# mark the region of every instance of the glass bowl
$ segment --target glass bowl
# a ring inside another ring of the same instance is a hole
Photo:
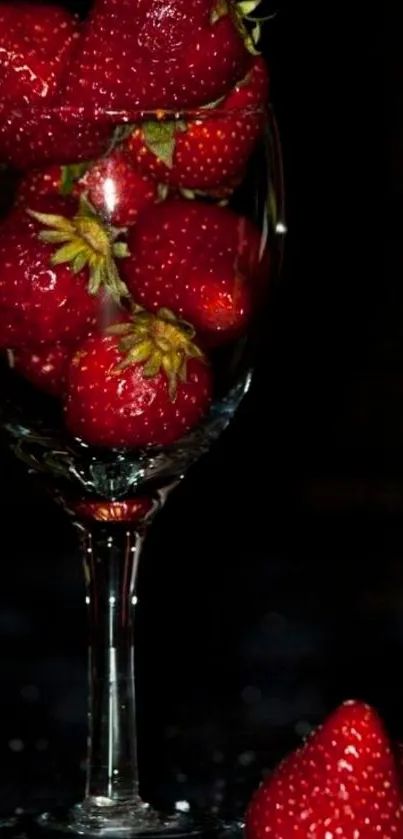
[[[221,436],[248,390],[264,332],[271,285],[276,282],[281,266],[285,228],[282,162],[277,125],[269,99],[269,78],[265,63],[254,47],[258,23],[249,19],[257,3],[215,3],[208,23],[209,49],[200,59],[198,36],[184,51],[181,27],[189,24],[189,7],[182,6],[183,18],[173,16],[169,58],[163,68],[152,63],[143,90],[135,87],[141,61],[128,50],[133,9],[132,0],[97,0],[83,28],[39,4],[8,4],[8,14],[18,21],[5,65],[0,32],[0,163],[9,201],[2,201],[0,227],[1,425],[3,440],[70,515],[80,532],[90,630],[89,687],[89,747],[84,801],[64,814],[43,814],[38,823],[44,828],[94,836],[191,835],[218,829],[212,815],[194,813],[185,801],[163,813],[140,798],[136,738],[133,635],[137,570],[144,536],[167,497],[193,463]],[[110,29],[98,62],[98,83],[91,86],[89,58],[112,13]],[[62,25],[64,39],[53,47],[59,63],[48,72],[44,35],[50,20],[54,38]],[[71,64],[62,104],[52,89],[67,53]],[[31,39],[18,38],[41,7],[48,9]],[[111,93],[111,54],[122,73],[119,97]],[[135,47],[150,52],[164,37],[161,21],[154,40]],[[194,0],[194,27],[198,12],[206,0]],[[221,56],[217,51],[219,33],[224,33]],[[159,71],[161,86],[149,88]],[[170,4],[156,4],[163,15]]]

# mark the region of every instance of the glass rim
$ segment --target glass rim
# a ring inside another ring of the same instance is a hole
[[[21,117],[28,120],[46,118],[59,118],[60,122],[66,122],[67,128],[70,119],[73,123],[84,120],[95,125],[102,125],[102,122],[116,124],[128,124],[137,122],[154,121],[167,122],[165,121],[196,120],[213,118],[229,119],[234,116],[267,115],[272,110],[270,101],[260,106],[248,105],[241,108],[228,108],[212,105],[189,109],[163,109],[117,108],[113,109],[89,105],[61,105],[25,104],[14,106],[0,101],[0,122],[9,119]]]

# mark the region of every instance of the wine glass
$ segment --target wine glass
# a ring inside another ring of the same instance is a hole
[[[31,129],[37,138],[50,125],[58,141],[44,152],[42,144],[33,144],[29,170],[19,172],[10,206],[0,224],[0,316],[2,340],[0,424],[9,446],[66,509],[80,533],[89,621],[89,731],[86,788],[83,801],[64,813],[46,813],[38,819],[41,827],[92,836],[195,835],[215,826],[208,816],[177,807],[163,814],[140,798],[136,742],[134,627],[137,573],[144,537],[170,492],[225,430],[248,389],[264,323],[269,289],[280,271],[285,227],[281,153],[275,117],[270,104],[227,110],[219,105],[184,112],[90,111],[68,108],[21,107],[1,114],[18,137]],[[102,151],[84,160],[69,160],[72,126],[94,151],[102,136]],[[12,145],[0,145],[4,163],[14,163]],[[234,158],[229,143],[238,136]],[[172,161],[173,138],[177,163]]]

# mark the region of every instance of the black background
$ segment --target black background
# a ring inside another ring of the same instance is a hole
[[[281,4],[275,21],[266,25],[265,51],[272,70],[272,91],[284,147],[289,230],[284,274],[274,294],[265,347],[258,362],[253,388],[228,433],[171,497],[149,538],[141,570],[137,627],[140,752],[144,794],[153,796],[161,786],[177,797],[241,807],[262,773],[342,699],[360,695],[380,708],[394,736],[403,738],[403,570],[402,557],[403,305],[400,234],[403,180],[403,124],[399,94],[402,75],[398,21],[391,21],[386,62],[381,11],[356,18],[339,4]],[[42,495],[14,462],[3,457],[0,612],[0,795],[3,809],[35,806],[45,799],[82,792],[86,728],[86,621],[83,584],[74,533],[66,517]]]

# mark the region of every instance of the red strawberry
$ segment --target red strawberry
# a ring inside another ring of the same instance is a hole
[[[258,139],[264,128],[264,106],[268,96],[268,74],[263,58],[256,58],[248,74],[219,105],[187,123],[179,120],[143,122],[126,141],[126,146],[134,158],[140,170],[155,177],[161,182],[173,187],[201,191],[218,190],[224,186],[239,183]]]
[[[13,107],[33,104],[37,102],[48,103],[55,95],[59,82],[79,35],[78,19],[60,6],[40,3],[18,2],[0,2],[0,83],[2,103],[10,103]]]
[[[7,350],[8,359],[10,368],[22,375],[39,389],[57,397],[61,397],[65,394],[66,386],[66,377],[69,363],[77,345],[65,344],[60,343],[45,345],[34,348],[27,347],[16,350]],[[111,299],[108,306],[101,307],[96,328],[92,327],[91,333],[102,334],[113,324],[126,322],[128,318],[127,310],[122,307],[115,305]]]
[[[147,212],[130,231],[128,241],[130,256],[122,262],[122,276],[135,300],[149,310],[155,311],[162,306],[173,309],[177,315],[191,322],[199,332],[207,336],[210,345],[227,341],[245,330],[251,317],[253,294],[259,268],[260,232],[250,221],[228,209],[195,201],[168,199]]]
[[[85,192],[90,202],[98,212],[108,219],[109,223],[118,226],[129,226],[135,223],[140,213],[147,207],[156,202],[158,195],[158,186],[150,177],[135,170],[126,155],[121,151],[116,151],[90,166],[86,173],[79,182],[78,188]]]
[[[88,163],[66,166],[55,165],[29,171],[21,178],[16,197],[16,204],[25,207],[29,206],[33,196],[52,194],[72,194],[76,196],[84,193],[96,211],[114,225],[124,227],[129,226],[135,222],[139,213],[156,201],[161,192],[156,182],[146,175],[135,170],[125,154],[120,151],[116,151],[94,163]]]
[[[35,350],[27,349],[21,349],[17,351],[9,351],[9,357],[10,367],[23,376],[38,388],[54,396],[61,397],[65,391],[67,367],[73,351],[72,347],[58,343],[53,345],[41,347]]]
[[[80,52],[72,64],[63,98],[66,103],[89,105],[110,110],[129,109],[151,110],[156,109],[181,109],[195,107],[214,101],[226,93],[237,79],[242,78],[249,64],[249,50],[254,52],[253,36],[246,30],[243,22],[245,13],[258,6],[260,0],[245,3],[234,0],[153,0],[95,0],[90,16],[87,22]]]
[[[83,116],[77,109],[64,110],[50,107],[10,109],[7,105],[0,104],[0,161],[21,170],[48,166],[54,163],[67,164],[94,159],[102,155],[107,150],[111,137],[111,127],[109,122]]]
[[[0,346],[17,349],[44,344],[74,342],[97,323],[112,300],[127,292],[120,280],[114,258],[125,256],[126,250],[124,243],[116,241],[116,230],[106,231],[99,219],[83,201],[80,206],[74,198],[51,197],[39,199],[28,213],[17,208],[0,224]]]
[[[69,369],[66,408],[66,426],[71,433],[91,445],[114,448],[141,447],[152,445],[168,445],[183,436],[200,421],[210,405],[212,383],[211,372],[200,350],[192,340],[194,335],[187,327],[183,327],[168,310],[160,310],[156,317],[142,310],[138,310],[127,323],[112,327],[108,336],[91,336],[79,348],[73,357]]]
[[[80,191],[77,187],[77,181],[88,167],[88,164],[82,164],[67,166],[63,166],[55,164],[42,168],[29,170],[21,176],[17,187],[15,199],[15,206],[24,208],[29,207],[39,198],[43,196],[56,195],[70,195],[79,196]]]
[[[0,3],[0,84],[1,94],[0,117],[0,162],[8,164],[18,169],[25,169],[54,162],[69,163],[79,160],[88,160],[103,153],[110,138],[111,130],[110,125],[88,122],[79,112],[55,110],[55,99],[61,80],[79,37],[78,19],[60,6],[41,3],[18,2]]]
[[[56,94],[60,87],[61,80],[79,37],[78,19],[59,6],[41,3],[17,2],[0,3],[0,84],[1,94],[0,117],[0,161],[21,169],[44,165],[52,162],[67,163],[93,158],[104,152],[110,139],[111,129],[109,124],[90,122],[72,108],[65,111],[55,108]]]
[[[269,779],[263,783],[252,799],[246,815],[245,839],[337,839],[397,839],[403,835],[403,812],[396,767],[386,732],[376,712],[362,702],[350,701],[339,707],[297,752],[286,758]]]

